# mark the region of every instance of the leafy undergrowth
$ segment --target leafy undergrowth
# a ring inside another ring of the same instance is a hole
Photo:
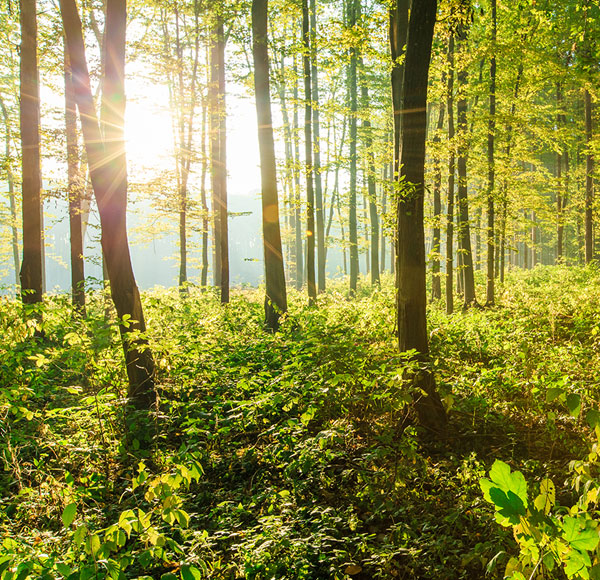
[[[402,378],[405,361],[396,351],[392,281],[376,292],[366,288],[352,301],[334,284],[315,309],[308,309],[303,296],[292,293],[290,313],[275,336],[262,330],[262,293],[254,290],[234,291],[230,306],[220,307],[214,295],[194,288],[183,298],[174,290],[158,290],[144,294],[150,344],[155,354],[160,405],[147,428],[155,436],[149,449],[124,432],[123,401],[126,388],[117,327],[105,322],[105,303],[101,294],[90,294],[87,320],[73,318],[66,295],[49,298],[43,311],[45,338],[34,338],[34,323],[23,323],[20,306],[9,298],[0,301],[0,449],[4,466],[0,476],[0,578],[148,578],[275,579],[470,578],[501,577],[515,545],[512,535],[494,524],[494,511],[481,495],[479,480],[497,458],[524,472],[530,481],[552,478],[566,506],[571,498],[569,461],[585,455],[590,434],[583,417],[597,402],[600,361],[600,275],[592,269],[539,268],[511,276],[502,291],[499,307],[446,315],[442,305],[433,304],[429,311],[432,363],[451,422],[445,441],[418,430],[405,406],[410,397]]]

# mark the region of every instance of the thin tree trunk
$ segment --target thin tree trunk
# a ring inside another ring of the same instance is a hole
[[[449,39],[448,50],[448,63],[447,94],[448,128],[449,155],[448,168],[448,191],[446,241],[446,282],[445,286],[446,302],[446,311],[449,315],[454,312],[453,265],[454,242],[453,238],[454,230],[454,201],[455,179],[455,153],[454,102],[454,37],[452,34]]]
[[[40,108],[37,54],[37,11],[36,0],[20,0],[21,51],[20,70],[20,116],[22,163],[22,208],[23,230],[23,257],[20,276],[22,300],[24,304],[36,304],[42,302],[43,288],[43,268],[42,199],[41,195],[42,185],[40,155]]]
[[[562,153],[560,149],[556,154],[556,163],[555,161],[557,192],[556,198],[557,208],[557,248],[556,263],[561,263],[563,260],[563,244],[564,232],[563,209],[562,184]],[[556,92],[557,106],[559,110],[557,114],[557,127],[560,132],[563,125],[562,104],[562,89],[560,81],[556,83]]]
[[[397,266],[398,274],[397,311],[397,322],[399,346],[401,353],[415,349],[418,360],[427,361],[429,356],[426,310],[426,267],[423,219],[427,89],[428,74],[437,4],[435,0],[422,0],[413,4],[410,17],[402,95],[400,179],[411,188],[410,195],[405,196],[399,201],[397,214],[398,222]],[[447,422],[445,410],[436,389],[433,373],[429,369],[418,370],[414,377],[414,401],[420,424],[438,433],[444,432]]]
[[[102,234],[101,242],[111,284],[111,293],[120,322],[120,327],[129,382],[128,396],[131,403],[139,409],[147,409],[155,402],[154,381],[154,363],[152,354],[143,335],[146,330],[140,297],[132,269],[126,230],[127,172],[123,134],[125,34],[126,24],[126,8],[124,0],[107,0],[103,78],[102,118],[104,133],[103,137],[98,122],[91,91],[83,40],[82,28],[75,0],[60,0],[60,5],[74,81],[76,99],[80,116],[92,182],[100,216]]]
[[[313,154],[312,137],[312,109],[310,43],[309,13],[307,0],[302,0],[302,15],[303,47],[304,51],[303,60],[305,111],[304,123],[305,135],[305,169],[307,189],[307,260],[306,264],[309,305],[314,305],[316,301],[317,291],[315,276],[315,205],[313,183],[314,172],[312,158]]]
[[[350,154],[349,197],[349,239],[350,261],[350,276],[349,285],[351,294],[356,294],[359,271],[358,240],[357,201],[357,112],[358,108],[357,95],[357,44],[353,41],[350,47],[350,62],[348,72],[349,128]],[[357,7],[359,0],[348,0],[348,29],[353,30],[357,22]]]
[[[593,203],[594,199],[593,180],[593,174],[594,166],[593,153],[591,149],[592,141],[592,105],[591,96],[589,90],[584,89],[584,105],[585,127],[586,144],[585,189],[585,263],[589,264],[594,258],[593,214]]]
[[[12,166],[12,155],[11,146],[12,136],[9,112],[0,94],[0,108],[3,115],[5,126],[5,147],[6,167],[11,229],[11,243],[13,258],[15,279],[15,283],[18,287],[20,281],[19,275],[20,269],[19,239],[18,237],[18,220],[14,184],[14,176]]]
[[[85,317],[85,288],[83,236],[81,200],[83,186],[79,166],[79,152],[77,130],[76,104],[72,74],[68,52],[65,45],[64,60],[65,94],[65,114],[67,165],[68,183],[67,188],[69,207],[70,244],[72,304],[76,311]]]
[[[268,18],[268,0],[252,0],[252,22],[255,89],[262,186],[262,221],[264,249],[266,292],[264,305],[266,326],[275,332],[278,328],[280,315],[287,311],[287,303],[285,277],[280,230],[275,153],[271,109],[269,75],[269,62],[267,42]]]
[[[495,305],[495,278],[494,271],[495,249],[495,205],[494,201],[495,191],[495,165],[494,161],[496,100],[496,58],[495,53],[497,30],[496,0],[491,0],[492,34],[492,51],[490,59],[490,80],[488,134],[488,175],[487,208],[487,269],[486,302],[488,306]]]
[[[440,266],[441,256],[440,252],[441,246],[441,184],[442,178],[440,152],[439,150],[441,139],[440,135],[444,125],[445,105],[442,101],[439,107],[439,112],[435,134],[433,139],[434,147],[434,174],[433,197],[433,215],[434,223],[433,227],[432,252],[432,300],[441,300],[441,287]],[[442,84],[446,80],[442,78]]]
[[[458,234],[459,248],[462,264],[462,278],[464,282],[464,307],[467,308],[476,302],[470,230],[468,207],[467,182],[467,158],[468,146],[466,141],[467,135],[467,101],[465,93],[467,82],[467,71],[462,65],[457,74],[457,80],[459,88],[459,97],[457,101],[457,129],[458,139],[457,158],[458,180],[457,198],[458,204]],[[463,43],[466,39],[466,34],[461,30],[460,37]]]
[[[313,150],[316,228],[317,258],[317,289],[319,293],[324,292],[326,285],[326,258],[324,228],[324,205],[321,172],[320,139],[319,98],[317,60],[318,47],[316,43],[317,33],[316,0],[310,0],[310,13],[311,69],[313,130]]]
[[[293,60],[294,78],[294,88],[293,92],[294,102],[293,127],[295,167],[294,192],[295,196],[294,203],[294,213],[296,226],[295,231],[296,280],[296,289],[301,290],[303,284],[304,274],[303,246],[302,237],[301,201],[300,190],[300,138],[298,105],[299,99],[298,77],[299,77],[296,55],[294,54]]]

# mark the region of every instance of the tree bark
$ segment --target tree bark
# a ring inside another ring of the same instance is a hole
[[[22,160],[22,208],[23,230],[23,257],[20,276],[22,300],[24,304],[36,304],[42,302],[43,288],[43,276],[42,191],[40,152],[40,106],[37,55],[37,11],[36,0],[20,0],[21,51],[20,70],[20,117]]]
[[[316,304],[317,291],[315,276],[315,205],[313,181],[314,173],[313,165],[312,120],[312,101],[310,43],[309,13],[307,0],[302,0],[303,61],[304,92],[305,106],[304,119],[305,141],[305,169],[307,192],[307,227],[306,236],[307,253],[306,268],[309,305]]]
[[[593,203],[594,199],[593,180],[593,174],[594,166],[593,153],[591,149],[592,143],[592,105],[591,96],[589,90],[585,88],[584,93],[584,107],[585,125],[586,147],[585,186],[585,263],[589,264],[594,258],[593,214]]]
[[[397,214],[398,222],[397,267],[398,274],[397,311],[398,338],[400,351],[415,350],[417,360],[428,362],[429,356],[426,311],[426,267],[423,219],[427,89],[430,59],[437,4],[435,0],[422,0],[413,4],[410,16],[402,94],[403,111],[393,111],[401,117],[401,138],[400,177],[405,188],[399,201]],[[445,431],[447,420],[445,410],[436,389],[434,377],[430,369],[424,368],[414,374],[414,403],[421,425],[439,433]]]
[[[434,173],[433,196],[433,216],[434,220],[432,246],[432,300],[441,300],[441,279],[440,275],[441,249],[441,184],[442,178],[440,152],[439,149],[441,139],[440,135],[444,125],[445,105],[442,101],[439,107],[438,119],[435,134],[433,139],[434,147]],[[445,80],[446,79],[442,79],[442,84]]]
[[[83,185],[80,173],[79,162],[79,148],[78,141],[75,93],[70,62],[67,49],[65,45],[64,60],[65,94],[65,117],[68,183],[67,188],[69,207],[70,244],[72,304],[76,311],[85,317],[85,297],[84,253],[83,242],[82,213],[81,201],[83,190]]]
[[[125,37],[126,23],[126,6],[124,0],[107,0],[103,77],[102,120],[104,136],[100,129],[92,96],[83,40],[82,27],[75,0],[60,0],[60,5],[74,81],[75,95],[80,117],[92,183],[101,221],[101,242],[110,281],[112,298],[118,315],[129,382],[128,397],[131,404],[140,409],[148,409],[156,400],[154,389],[154,360],[146,340],[138,334],[146,330],[140,297],[132,269],[126,229],[127,171],[123,137]]]
[[[349,289],[351,294],[356,294],[359,272],[358,236],[357,201],[357,112],[358,108],[357,91],[357,67],[358,57],[356,44],[354,40],[350,47],[350,62],[348,70],[349,128],[349,154],[350,158],[349,193],[349,249],[350,257],[349,261],[350,271]],[[348,0],[347,6],[348,10],[348,30],[353,30],[357,22],[357,5],[360,0]]]
[[[454,235],[454,207],[455,173],[455,153],[454,100],[454,36],[451,34],[448,45],[448,62],[449,66],[447,82],[448,137],[449,147],[448,172],[448,192],[447,215],[446,246],[446,282],[445,286],[446,302],[446,311],[448,315],[454,312],[453,263],[454,243],[453,237]]]
[[[486,304],[491,307],[495,302],[495,279],[494,270],[495,248],[495,165],[494,160],[496,101],[496,59],[495,52],[497,33],[497,0],[491,0],[492,33],[491,37],[492,51],[490,59],[489,117],[488,124],[488,165],[487,210],[487,263]]]
[[[287,303],[285,277],[280,230],[275,153],[271,109],[269,78],[269,64],[267,38],[268,23],[268,0],[252,0],[252,23],[255,91],[261,171],[262,195],[262,219],[266,285],[265,308],[265,319],[267,327],[274,331],[278,329],[280,316],[287,311]]]

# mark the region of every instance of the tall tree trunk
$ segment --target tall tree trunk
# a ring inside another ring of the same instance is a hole
[[[296,224],[295,233],[296,278],[296,289],[301,290],[303,284],[304,272],[303,247],[302,236],[301,198],[300,191],[300,140],[298,104],[299,100],[299,86],[298,78],[299,76],[296,55],[294,54],[293,61],[294,83],[293,95],[294,101],[293,125],[295,169],[294,186],[294,219]]]
[[[496,98],[496,58],[495,53],[496,47],[497,27],[496,0],[491,0],[492,33],[491,37],[492,51],[490,59],[489,117],[488,124],[488,169],[487,214],[487,273],[486,296],[486,303],[489,307],[495,303],[495,276],[494,270],[495,248],[495,206],[494,202],[495,190],[495,165],[494,161]]]
[[[468,206],[467,181],[467,156],[468,152],[467,135],[467,101],[465,93],[467,82],[467,71],[463,64],[458,70],[457,77],[459,96],[457,102],[457,134],[458,138],[457,157],[458,181],[457,195],[458,207],[458,233],[459,249],[462,265],[462,277],[464,284],[464,307],[467,308],[476,302],[472,253]],[[466,42],[466,34],[462,29],[459,34],[461,41]]]
[[[356,41],[352,41],[350,49],[350,63],[348,69],[348,78],[349,122],[350,167],[349,184],[349,232],[350,274],[350,294],[356,294],[359,272],[358,236],[357,201],[357,112],[358,108],[357,89],[357,66],[358,58]],[[357,6],[360,0],[348,0],[347,4],[348,14],[348,30],[353,30],[357,22]]]
[[[317,253],[317,289],[319,293],[324,292],[326,285],[326,260],[324,226],[324,207],[323,190],[321,174],[320,139],[319,96],[318,80],[317,57],[318,48],[316,43],[317,35],[316,0],[310,0],[311,79],[312,101],[314,105],[312,109],[313,133],[314,188],[315,194],[316,233]]]
[[[21,51],[20,70],[20,114],[22,165],[22,208],[23,230],[23,257],[20,276],[22,300],[24,304],[42,303],[43,287],[43,267],[42,200],[41,196],[42,186],[40,156],[40,107],[37,56],[37,11],[36,0],[20,0]]]
[[[379,219],[376,201],[376,177],[375,158],[373,147],[373,132],[370,119],[369,120],[370,103],[368,90],[367,79],[363,78],[361,85],[361,103],[363,110],[367,112],[362,126],[364,135],[364,143],[366,151],[367,163],[367,185],[369,216],[370,261],[369,268],[371,276],[371,285],[380,285],[379,264]],[[360,70],[364,72],[364,63],[361,55],[359,59],[360,66]]]
[[[446,242],[446,282],[445,286],[446,302],[446,311],[449,315],[454,312],[453,265],[454,243],[453,237],[454,233],[454,210],[455,176],[455,152],[454,103],[454,37],[452,34],[449,39],[448,48],[448,61],[449,67],[448,71],[447,88],[448,132],[449,151],[448,170],[448,190]]]
[[[592,142],[592,105],[591,96],[589,90],[585,88],[584,93],[584,105],[585,127],[586,144],[585,189],[585,263],[589,264],[594,258],[593,214],[593,201],[594,196],[593,185],[593,174],[594,166],[593,153],[591,148]]]
[[[312,107],[310,45],[309,13],[307,0],[302,0],[302,20],[303,42],[303,68],[305,107],[304,127],[305,131],[305,167],[307,191],[307,259],[306,264],[309,305],[314,305],[316,301],[317,291],[315,276],[315,206],[313,182],[314,172],[312,159],[313,155],[312,134]]]
[[[19,239],[18,237],[18,219],[14,185],[15,183],[12,165],[12,149],[11,145],[12,137],[10,117],[5,104],[0,94],[0,108],[3,115],[5,126],[5,150],[7,182],[9,199],[10,218],[11,228],[11,243],[13,258],[15,279],[15,283],[18,287],[20,281],[19,275],[20,269]]]
[[[201,181],[200,186],[202,217],[202,224],[201,253],[202,257],[201,266],[201,287],[206,288],[208,281],[208,257],[209,235],[209,210],[207,200],[206,181],[208,166],[208,157],[206,144],[207,140],[207,118],[208,102],[207,98],[202,98],[202,120],[201,143]]]
[[[83,234],[81,201],[83,186],[79,168],[79,148],[78,143],[75,93],[70,62],[67,49],[65,45],[64,60],[65,94],[65,118],[68,184],[67,188],[69,208],[70,245],[72,305],[81,314],[85,317],[85,288]]]
[[[432,300],[441,300],[441,280],[440,276],[441,246],[441,185],[442,177],[440,152],[441,133],[444,125],[445,105],[442,101],[439,107],[438,119],[435,134],[433,139],[434,147],[434,173],[433,196],[433,215],[434,223],[433,228],[432,251]],[[443,84],[446,78],[442,78]]]
[[[429,357],[426,311],[426,266],[424,236],[424,176],[426,129],[426,113],[428,74],[437,4],[435,0],[422,0],[413,4],[410,16],[402,94],[403,111],[393,111],[401,116],[401,137],[400,180],[409,190],[405,191],[398,204],[398,224],[397,265],[398,274],[397,311],[398,338],[400,351],[416,350],[418,360],[427,361]],[[422,425],[436,432],[444,432],[447,421],[445,410],[436,389],[433,373],[426,368],[417,372],[414,377],[414,401],[419,420]]]
[[[275,153],[271,109],[269,78],[269,62],[267,42],[268,19],[267,14],[268,0],[252,0],[252,24],[255,89],[261,172],[262,194],[262,220],[264,248],[266,292],[265,301],[265,318],[267,327],[274,331],[278,329],[280,315],[287,311],[286,287],[280,230]]]
[[[145,339],[138,334],[146,331],[140,296],[132,269],[126,228],[127,172],[123,135],[125,38],[126,20],[126,6],[124,0],[107,0],[106,13],[102,110],[104,139],[99,126],[92,96],[83,40],[82,28],[75,0],[59,0],[72,70],[77,104],[80,116],[92,182],[100,216],[102,234],[101,241],[111,285],[111,294],[118,315],[129,382],[128,398],[136,408],[146,409],[155,402],[153,357]]]

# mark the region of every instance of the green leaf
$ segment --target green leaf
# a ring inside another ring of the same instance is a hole
[[[74,520],[76,513],[76,508],[77,506],[75,502],[74,502],[67,505],[64,509],[62,513],[62,521],[65,528],[68,528]]]
[[[563,531],[562,536],[569,544],[573,548],[580,551],[589,550],[593,550],[597,547],[599,540],[598,531],[590,526],[591,521],[567,516],[564,519],[562,526]]]
[[[520,517],[526,513],[525,506],[521,498],[511,491],[505,492],[496,487],[490,488],[490,496],[493,502],[499,510],[500,515],[508,519],[511,524],[516,525],[520,522]]]
[[[581,409],[581,398],[579,394],[571,394],[567,395],[566,402],[567,402],[567,406],[572,417],[576,418],[579,416]]]
[[[540,493],[534,501],[535,508],[547,515],[555,504],[555,487],[553,483],[550,479],[545,479],[541,482],[540,489]]]
[[[183,565],[181,568],[181,576],[182,580],[201,580],[202,576],[199,569],[192,565]]]
[[[594,409],[589,409],[586,414],[586,419],[591,428],[595,429],[596,427],[600,426],[600,412]]]
[[[550,403],[551,402],[564,395],[565,391],[564,389],[560,388],[549,388],[546,392],[546,402]]]
[[[527,485],[523,475],[520,471],[511,472],[510,467],[505,463],[500,460],[496,460],[493,465],[489,474],[491,479],[500,489],[506,493],[510,491],[520,498],[524,507],[527,508]]]
[[[568,555],[565,564],[565,572],[568,578],[571,578],[577,575],[587,579],[589,576],[588,567],[583,555],[579,552],[573,549]]]

